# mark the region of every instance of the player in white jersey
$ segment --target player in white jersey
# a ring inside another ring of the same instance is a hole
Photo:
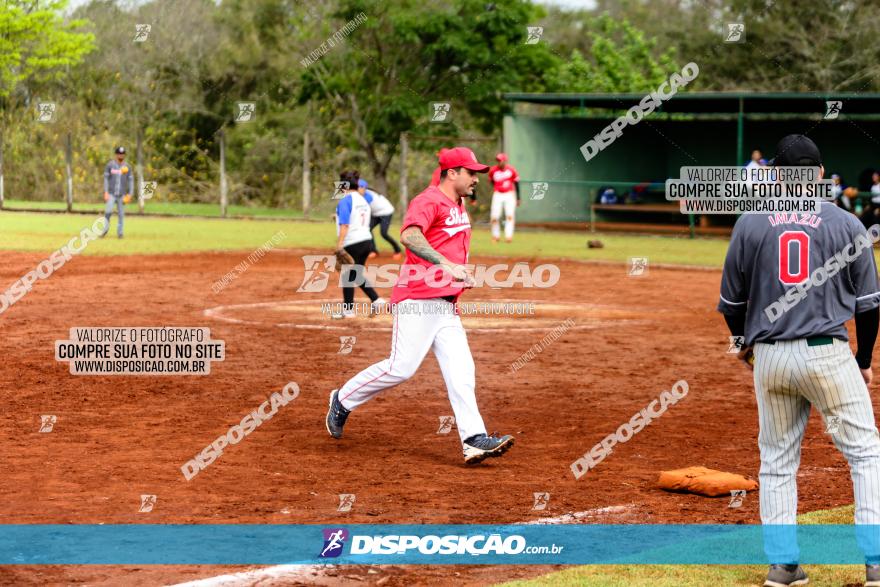
[[[849,462],[855,500],[856,538],[866,560],[866,587],[880,587],[880,442],[868,388],[872,380],[871,359],[880,320],[880,291],[871,238],[857,218],[829,202],[821,202],[816,214],[744,214],[735,225],[724,266],[718,310],[724,314],[732,335],[744,343],[740,356],[753,370],[759,417],[760,481],[760,509],[766,553],[771,564],[764,586],[775,587],[808,584],[808,577],[800,566],[796,532],[797,498],[797,472],[800,462],[801,444],[812,406],[821,413],[833,442]],[[805,166],[819,168],[819,179],[824,172],[818,147],[804,135],[789,135],[780,141],[772,167]],[[845,323],[855,316],[857,351],[853,357]]]
[[[345,171],[340,176],[340,180],[348,186],[347,193],[339,200],[336,210],[337,238],[336,250],[344,249],[352,258],[355,266],[363,266],[372,248],[372,234],[370,230],[371,211],[370,206],[372,196],[368,194],[362,195],[357,190],[359,175],[357,171]],[[340,318],[351,318],[355,316],[354,307],[354,286],[346,284],[343,288],[343,310]],[[371,301],[372,309],[377,313],[385,303],[362,276],[360,287]],[[347,284],[355,283],[358,279],[358,271],[353,267],[346,270],[343,278]]]
[[[358,192],[363,195],[369,194],[372,198],[370,202],[371,212],[371,217],[370,228],[371,232],[377,225],[380,226],[380,234],[392,247],[394,251],[392,258],[399,261],[402,257],[400,244],[389,234],[389,229],[393,218],[393,214],[395,210],[393,205],[385,196],[370,189],[366,180],[360,179],[358,185]],[[374,237],[371,243],[372,250],[369,256],[371,258],[378,256],[378,251]]]

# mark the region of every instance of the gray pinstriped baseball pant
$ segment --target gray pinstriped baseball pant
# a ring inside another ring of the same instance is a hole
[[[779,341],[774,344],[756,343],[754,377],[759,414],[760,482],[760,513],[764,525],[765,548],[771,563],[797,562],[799,554],[796,540],[797,490],[796,474],[800,463],[801,444],[812,405],[821,413],[827,429],[832,430],[836,422],[837,431],[831,433],[834,444],[843,454],[849,463],[854,493],[857,542],[867,558],[873,562],[880,556],[880,435],[876,426],[870,396],[848,343],[834,338],[832,345],[809,346],[806,339]]]

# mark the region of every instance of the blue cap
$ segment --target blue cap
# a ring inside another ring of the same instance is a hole
[[[368,185],[367,181],[363,179],[359,179],[358,182],[358,187],[360,188],[364,188],[368,187]]]

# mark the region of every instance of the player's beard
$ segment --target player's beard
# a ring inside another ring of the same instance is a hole
[[[464,188],[462,192],[458,192],[459,198],[463,198],[471,196],[474,192],[476,188],[476,184],[470,184]]]

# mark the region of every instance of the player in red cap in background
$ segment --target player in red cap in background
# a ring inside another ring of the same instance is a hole
[[[504,229],[506,242],[511,242],[513,237],[515,224],[515,209],[520,205],[519,184],[518,186],[519,177],[517,172],[513,166],[507,164],[508,158],[505,153],[499,153],[496,157],[498,164],[489,169],[489,178],[493,183],[494,191],[491,203],[490,216],[491,231],[493,242],[498,242],[500,238],[500,222],[502,210],[504,214],[505,225]]]
[[[470,148],[458,147],[442,151],[439,158],[441,172],[439,186],[430,186],[412,200],[402,223],[401,240],[406,247],[406,259],[392,293],[393,328],[390,356],[360,372],[338,389],[331,392],[326,427],[331,436],[340,439],[349,413],[382,391],[404,382],[414,375],[429,350],[433,350],[444,378],[463,448],[465,463],[474,463],[503,454],[513,445],[513,436],[488,435],[475,398],[475,366],[457,308],[458,299],[464,290],[474,286],[473,274],[467,267],[471,234],[470,220],[463,199],[472,194],[478,182],[478,174],[488,172],[488,166],[479,163]]]

